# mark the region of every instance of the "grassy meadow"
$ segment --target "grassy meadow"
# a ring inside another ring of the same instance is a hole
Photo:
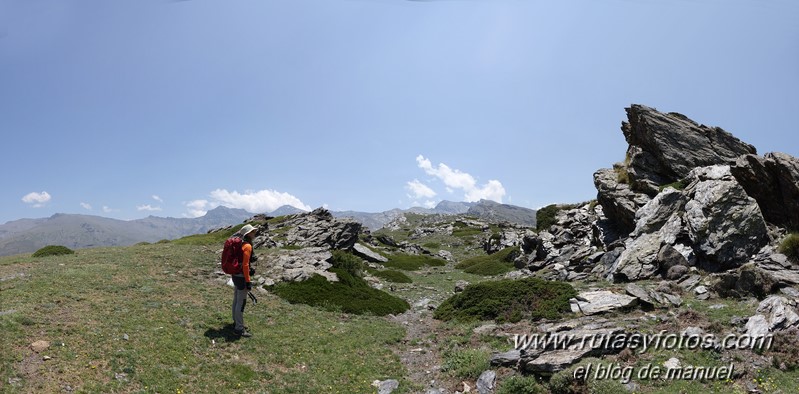
[[[310,392],[371,393],[373,379],[403,378],[403,366],[387,345],[399,342],[405,335],[404,329],[382,318],[321,311],[305,305],[293,305],[265,292],[257,292],[259,303],[246,305],[245,322],[255,334],[252,338],[237,339],[232,333],[230,305],[233,290],[214,278],[215,254],[210,247],[160,243],[122,248],[79,249],[75,254],[40,258],[19,256],[0,258],[0,296],[0,329],[2,336],[0,392],[124,392],[157,393],[234,392],[305,393]],[[50,347],[36,354],[30,344],[40,340],[49,341]]]

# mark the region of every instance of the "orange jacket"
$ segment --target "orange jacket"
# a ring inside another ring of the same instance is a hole
[[[250,275],[250,260],[252,253],[252,245],[246,242],[242,246],[243,255],[242,270],[243,275],[246,282],[251,282]]]

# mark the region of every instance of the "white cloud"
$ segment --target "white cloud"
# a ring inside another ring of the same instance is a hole
[[[464,192],[464,199],[468,202],[473,202],[482,199],[495,201],[501,203],[506,192],[500,181],[496,180],[490,180],[482,186],[478,186],[475,178],[471,175],[457,169],[453,169],[443,163],[439,163],[437,167],[433,166],[430,160],[419,154],[416,158],[418,167],[422,169],[429,175],[434,176],[442,181],[446,187],[446,190],[451,193],[455,190],[460,190]]]
[[[228,207],[244,209],[250,212],[257,213],[270,212],[284,205],[289,205],[304,210],[309,211],[313,209],[296,197],[288,193],[275,191],[271,190],[249,191],[242,193],[235,191],[230,192],[224,189],[217,189],[211,192],[210,196],[221,204]]]
[[[271,190],[247,191],[240,193],[237,191],[230,191],[223,189],[215,189],[210,194],[211,200],[198,199],[184,203],[189,211],[183,216],[193,217],[197,217],[205,215],[207,211],[221,205],[226,207],[243,209],[249,212],[256,213],[260,213],[271,212],[284,205],[289,205],[307,211],[312,211],[311,207],[304,203],[298,198],[288,193]]]
[[[436,201],[430,200],[428,200],[422,205],[426,208],[433,208],[437,205]]]
[[[407,182],[406,187],[411,193],[407,196],[413,199],[426,198],[430,198],[435,197],[437,193],[427,186],[416,179],[412,181]]]
[[[47,202],[51,200],[51,196],[48,192],[44,191],[40,193],[32,192],[22,197],[22,201],[28,204],[32,204],[32,207],[36,208],[43,207]]]
[[[155,207],[148,204],[144,205],[142,205],[135,207],[140,211],[160,211],[163,209],[159,206],[155,206]]]
[[[183,216],[190,217],[200,217],[205,215],[208,210],[215,208],[219,204],[214,205],[208,201],[201,199],[186,202],[185,204],[188,210],[188,212]]]
[[[102,209],[104,213],[110,213],[115,211],[115,210],[107,206],[103,206]]]
[[[87,210],[92,210],[92,206],[91,205],[87,203],[82,202],[80,203],[81,207],[82,207]]]
[[[159,203],[163,203],[162,197],[161,199],[158,195],[152,195],[152,198],[156,201],[161,202]]]

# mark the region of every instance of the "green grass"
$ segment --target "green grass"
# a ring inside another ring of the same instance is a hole
[[[339,282],[330,282],[320,275],[316,275],[302,282],[282,283],[277,284],[271,288],[273,292],[291,303],[300,303],[319,307],[325,310],[356,314],[371,314],[381,316],[402,313],[411,307],[405,300],[376,289],[372,288],[362,279],[343,269],[331,268],[330,271],[337,274]]]
[[[508,247],[496,253],[489,255],[478,256],[464,260],[456,265],[456,268],[461,269],[465,272],[478,275],[490,276],[502,274],[512,271],[514,268],[513,261],[519,253],[518,248],[512,247]]]
[[[54,256],[63,255],[74,254],[75,252],[67,247],[55,245],[48,245],[38,250],[32,254],[32,257],[39,257]]]
[[[462,379],[477,379],[481,373],[490,368],[489,364],[490,352],[483,349],[458,349],[445,354],[441,369],[450,375]]]
[[[410,271],[416,271],[426,266],[433,267],[446,265],[446,261],[440,259],[425,255],[390,254],[386,256],[388,258],[388,262],[382,264],[386,267]]]
[[[528,278],[519,280],[508,280],[492,281],[469,285],[463,292],[453,295],[442,303],[435,311],[434,318],[441,320],[456,320],[460,321],[489,320],[493,319],[499,322],[517,322],[524,318],[547,318],[554,319],[570,313],[569,299],[577,295],[576,291],[569,283],[553,281],[547,281],[535,278]]]
[[[529,376],[514,375],[498,383],[496,394],[547,394],[548,391],[541,385],[537,382],[536,378]]]
[[[401,361],[390,349],[405,336],[404,328],[382,318],[327,312],[303,305],[292,305],[271,294],[258,294],[260,303],[247,305],[244,319],[254,334],[253,338],[239,339],[232,334],[230,310],[231,288],[212,280],[216,254],[195,246],[167,243],[122,248],[83,249],[78,254],[43,258],[21,257],[0,257],[0,278],[12,278],[0,282],[2,301],[0,308],[0,392],[61,392],[68,384],[77,392],[158,392],[162,393],[219,392],[251,392],[290,393],[323,392],[373,393],[372,380],[394,378],[401,381],[400,392],[407,392],[409,386]],[[41,354],[34,354],[29,346],[36,340],[48,340],[52,346]]]
[[[404,273],[400,271],[394,270],[381,270],[379,271],[373,271],[372,274],[377,277],[393,283],[411,283],[414,281],[409,276]]]

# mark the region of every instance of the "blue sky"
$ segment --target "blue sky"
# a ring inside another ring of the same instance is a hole
[[[372,211],[483,198],[534,208],[557,202],[577,202],[595,198],[592,172],[622,160],[627,146],[619,127],[631,102],[685,114],[698,122],[722,127],[763,152],[780,151],[799,157],[796,121],[799,103],[799,2],[788,0],[452,0],[430,1],[384,0],[140,0],[134,1],[0,0],[0,123],[3,139],[0,223],[21,218],[44,217],[60,212],[133,219],[150,215],[181,217],[199,215],[219,204],[264,213],[287,203],[303,208]]]

